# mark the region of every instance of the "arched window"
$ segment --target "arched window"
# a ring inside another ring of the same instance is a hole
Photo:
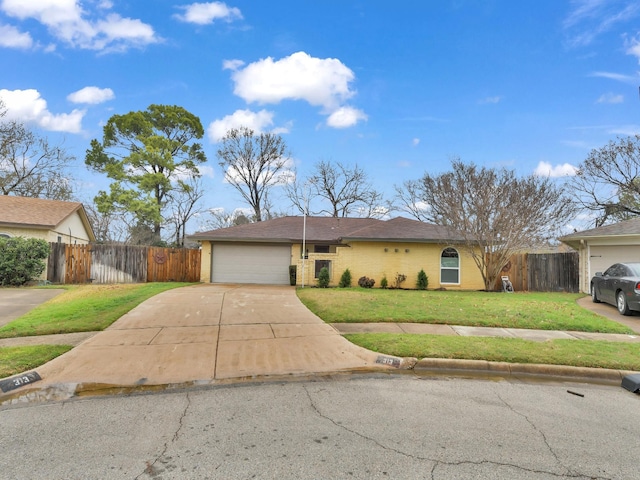
[[[10,238],[12,237],[8,234],[4,233],[0,233],[0,238]]]
[[[454,248],[448,247],[442,251],[441,258],[441,276],[440,283],[447,284],[460,284],[459,275],[459,270],[460,268],[458,251]]]

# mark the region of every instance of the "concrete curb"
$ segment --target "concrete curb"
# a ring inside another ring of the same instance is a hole
[[[608,384],[620,384],[624,376],[635,372],[621,370],[541,364],[515,364],[503,362],[493,362],[478,360],[466,360],[426,358],[417,361],[412,370],[418,374],[432,374],[462,376],[468,375],[475,376],[479,375],[496,377],[517,378],[532,377],[564,381],[570,380],[585,383]]]
[[[185,389],[235,385],[253,383],[292,382],[322,380],[366,374],[411,374],[421,377],[431,376],[469,378],[484,378],[557,382],[572,382],[614,386],[620,386],[624,376],[638,372],[608,369],[538,364],[515,364],[503,362],[433,358],[423,359],[390,357],[400,359],[399,367],[385,366],[381,365],[333,372],[248,376],[216,380],[206,380],[157,385],[125,385],[85,383],[51,384],[39,388],[35,385],[0,396],[0,407],[25,406],[31,403],[45,403],[65,401],[80,398],[113,395],[124,395],[173,391]]]

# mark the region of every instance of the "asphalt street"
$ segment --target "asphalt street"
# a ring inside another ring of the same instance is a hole
[[[312,381],[217,386],[164,393],[84,398],[53,404],[27,404],[0,410],[0,478],[59,479],[284,479],[291,478],[420,479],[625,479],[638,478],[640,397],[621,388],[573,383],[530,383],[435,377],[420,378],[409,375],[355,375]]]

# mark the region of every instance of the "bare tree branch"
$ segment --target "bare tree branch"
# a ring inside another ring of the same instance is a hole
[[[183,180],[178,180],[177,184],[169,194],[171,208],[171,212],[168,216],[169,222],[173,227],[174,242],[176,246],[184,247],[186,235],[186,226],[189,221],[201,211],[198,207],[198,204],[205,194],[202,184],[201,178],[197,176],[193,176]]]
[[[572,180],[571,185],[577,200],[585,210],[592,212],[596,215],[596,226],[600,226],[611,220],[617,221],[640,215],[640,134],[633,137],[619,138],[615,141],[610,141],[606,146],[592,150],[586,160],[579,166],[577,174]]]
[[[60,200],[70,200],[73,194],[70,176],[66,170],[73,159],[61,146],[51,146],[46,138],[38,136],[20,122],[12,121],[0,124],[0,194]]]
[[[315,164],[313,173],[301,183],[295,178],[286,184],[286,193],[293,206],[302,213],[307,209],[308,202],[314,199],[313,215],[329,215],[333,217],[345,217],[352,216],[368,218],[378,218],[387,214],[391,207],[385,202],[382,194],[374,189],[365,171],[356,165],[352,168],[339,162],[320,161]]]
[[[514,171],[504,169],[496,170],[464,163],[455,159],[452,163],[452,171],[436,176],[425,174],[421,180],[407,184],[404,198],[413,201],[413,206],[406,205],[407,209],[419,212],[421,220],[452,227],[459,232],[463,239],[463,248],[474,261],[482,276],[487,290],[492,290],[501,270],[513,254],[539,245],[554,237],[560,227],[566,223],[574,213],[574,204],[563,195],[562,189],[548,178],[532,176],[517,178]],[[418,201],[427,208],[418,209]]]
[[[286,180],[287,151],[285,142],[280,136],[268,133],[255,134],[253,130],[245,127],[229,130],[222,140],[222,145],[218,152],[219,164],[225,173],[225,178],[240,194],[253,210],[256,221],[261,221],[269,206],[268,199],[268,193],[274,186],[283,184]]]

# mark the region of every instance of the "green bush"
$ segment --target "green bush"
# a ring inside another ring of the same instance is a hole
[[[343,273],[340,280],[339,285],[340,288],[347,288],[351,287],[352,279],[350,270],[347,268]]]
[[[9,285],[14,286],[21,286],[32,280],[36,279],[46,268],[45,260],[48,258],[50,249],[49,244],[44,240],[40,239],[16,237],[9,238],[0,238],[0,285],[5,286]]]
[[[426,290],[428,286],[428,277],[424,271],[422,268],[418,274],[417,281],[417,289],[420,290]]]
[[[289,268],[289,276],[290,284],[291,286],[295,286],[297,281],[297,266],[295,265],[290,265]]]
[[[363,288],[371,288],[375,285],[375,280],[364,276],[358,280],[358,285]]]
[[[387,276],[383,276],[382,280],[381,278],[380,287],[383,289],[387,289],[388,287],[388,281],[386,277]]]
[[[329,284],[330,280],[329,271],[327,267],[322,267],[319,273],[317,283],[318,281],[318,287],[323,288],[327,288]]]

